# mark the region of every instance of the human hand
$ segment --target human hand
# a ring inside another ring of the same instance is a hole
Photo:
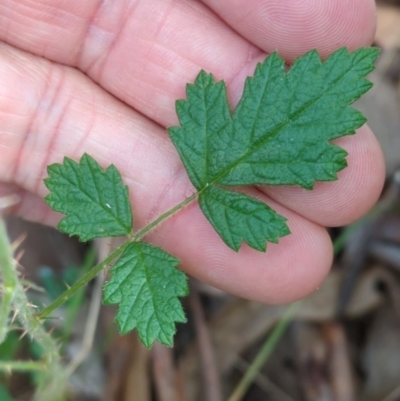
[[[0,196],[18,192],[22,200],[12,211],[22,217],[54,225],[60,217],[48,209],[42,198],[47,192],[43,182],[48,164],[62,161],[64,155],[77,160],[86,151],[104,166],[116,164],[129,188],[135,215],[135,228],[139,228],[192,194],[193,188],[164,127],[177,124],[174,104],[176,99],[185,97],[186,82],[192,82],[201,68],[227,81],[231,105],[237,104],[246,76],[252,75],[256,64],[264,59],[267,53],[276,49],[289,63],[313,47],[324,57],[343,45],[351,49],[370,44],[375,29],[374,5],[371,0],[336,0],[325,2],[314,0],[237,0],[228,2],[221,0],[84,1],[70,0],[3,0],[0,9],[0,138]],[[252,250],[244,244],[238,254],[225,245],[207,221],[196,204],[191,204],[146,238],[182,260],[182,269],[201,280],[240,296],[267,302],[288,302],[304,296],[319,285],[329,270],[332,260],[332,244],[324,227],[348,224],[367,212],[379,196],[384,181],[384,161],[378,144],[368,126],[363,126],[356,135],[334,141],[349,152],[348,168],[339,173],[340,180],[332,183],[318,183],[312,192],[294,187],[268,187],[253,189],[254,193],[287,218],[292,234],[281,239],[279,245],[269,244],[266,254]]]

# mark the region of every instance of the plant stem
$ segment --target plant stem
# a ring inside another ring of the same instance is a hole
[[[251,364],[243,377],[238,384],[229,398],[228,401],[240,401],[246,393],[248,389],[263,366],[274,349],[277,343],[292,320],[295,311],[299,305],[298,303],[292,303],[285,311],[282,317],[266,340],[258,354]]]
[[[43,319],[47,317],[56,309],[68,300],[77,291],[91,280],[103,269],[122,253],[129,244],[130,240],[119,247],[113,252],[103,261],[99,264],[94,267],[84,275],[72,286],[47,307],[40,313],[38,315],[38,319]]]
[[[198,197],[198,193],[197,192],[192,195],[163,214],[161,215],[152,222],[143,228],[138,232],[134,235],[134,241],[139,241],[147,234],[152,230],[157,227],[160,223],[171,216],[178,211],[182,209],[187,205],[194,201]]]
[[[128,245],[133,242],[138,242],[146,235],[155,228],[162,222],[187,205],[196,199],[199,193],[195,193],[157,218],[152,222],[140,230],[130,239],[113,252],[102,262],[94,267],[84,275],[72,286],[60,296],[55,301],[45,308],[42,312],[38,314],[38,319],[43,319],[47,317],[56,309],[73,296],[73,294],[95,277],[95,276],[115,259],[120,256]]]
[[[14,361],[10,360],[12,361],[0,361],[0,371],[11,372],[20,371],[18,372],[38,371],[42,371],[46,370],[46,366],[43,362],[33,361]]]
[[[45,352],[42,364],[46,366],[42,374],[34,397],[34,401],[54,401],[65,388],[67,381],[67,376],[61,364],[61,360],[57,343],[41,324],[34,313],[34,307],[29,301],[26,295],[25,289],[19,280],[16,264],[12,256],[11,246],[5,228],[5,222],[0,218],[0,249],[2,249],[3,255],[8,257],[8,260],[3,260],[3,270],[6,265],[6,275],[9,275],[8,279],[14,283],[13,292],[12,307],[16,314],[18,320],[27,334],[31,336]],[[18,367],[22,368],[22,364]]]
[[[73,329],[76,316],[78,312],[83,304],[84,300],[85,292],[82,287],[75,295],[76,296],[71,297],[70,302],[66,311],[65,320],[62,331],[62,344],[68,344]],[[82,270],[80,273],[79,277],[82,277],[90,270],[95,266],[96,256],[96,251],[95,246],[91,246],[87,253],[85,254],[82,266]]]
[[[8,239],[4,221],[0,218],[0,267],[2,282],[1,288],[2,292],[2,296],[0,308],[0,343],[2,343],[5,339],[9,329],[9,322],[12,304],[14,297],[16,287],[18,283],[18,279],[15,273],[15,261],[14,261],[10,245]]]

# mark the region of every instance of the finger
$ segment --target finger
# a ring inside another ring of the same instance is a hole
[[[338,174],[339,181],[316,183],[312,191],[293,186],[273,187],[263,187],[262,191],[280,203],[315,222],[325,226],[340,226],[348,224],[358,219],[368,212],[375,204],[378,199],[383,187],[385,178],[385,164],[383,154],[375,137],[366,124],[357,131],[355,136],[344,137],[334,142],[344,148],[348,153],[347,159],[348,167]]]
[[[156,233],[149,236],[151,242],[170,250],[184,262],[183,268],[186,272],[204,282],[238,296],[270,303],[287,303],[304,297],[317,289],[325,278],[332,264],[332,245],[326,230],[276,203],[268,197],[257,194],[257,198],[263,200],[276,211],[288,218],[288,222],[291,232],[289,236],[280,239],[278,244],[268,244],[266,253],[258,252],[243,244],[238,254],[226,246],[221,240],[205,219],[197,205],[189,206],[174,217],[172,221],[161,226]],[[183,236],[193,239],[183,241]],[[256,194],[250,191],[251,196]]]
[[[46,192],[43,181],[47,164],[61,161],[64,155],[78,159],[84,151],[95,156],[105,167],[113,161],[121,171],[125,181],[128,185],[135,215],[135,224],[138,229],[191,194],[193,189],[171,144],[161,128],[127,107],[95,85],[86,77],[70,68],[58,66],[32,56],[13,51],[5,46],[0,46],[0,73],[4,80],[0,95],[0,114],[2,131],[0,137],[0,176],[8,178],[6,184],[13,184],[36,195],[44,196]],[[183,268],[195,276],[215,286],[242,296],[269,302],[287,302],[305,295],[317,287],[328,271],[332,258],[332,250],[330,240],[325,230],[282,206],[276,205],[271,199],[271,205],[287,217],[293,234],[282,239],[281,245],[270,245],[266,254],[252,250],[244,246],[238,254],[227,248],[201,213],[197,204],[193,204],[171,218],[151,234],[151,239],[182,260]],[[259,198],[269,202],[266,196],[252,190]],[[27,217],[37,218],[36,211],[31,209]],[[20,95],[22,88],[24,95],[22,102]]]
[[[5,183],[0,182],[0,199],[9,196],[16,196],[16,202],[0,212],[7,214],[12,214],[28,220],[32,220],[54,226],[56,225],[60,218],[58,214],[51,211],[47,205],[43,202],[43,197],[28,191],[15,184]]]
[[[5,84],[0,87],[1,108],[0,177],[6,182],[16,184],[28,191],[42,195],[46,191],[42,180],[46,171],[46,166],[55,160],[60,162],[65,155],[80,155],[89,150],[95,155],[99,154],[101,163],[108,165],[117,160],[122,164],[122,172],[136,189],[134,194],[141,198],[145,199],[152,190],[152,184],[161,189],[169,178],[182,168],[171,143],[160,127],[115,99],[97,86],[82,74],[71,68],[61,66],[13,49],[5,45],[0,45],[0,72]],[[136,174],[130,174],[130,168],[136,170]]]
[[[110,82],[109,88],[113,93],[164,125],[177,122],[172,107],[175,97],[182,97],[185,78],[196,74],[199,67],[208,67],[218,75],[230,79],[230,93],[234,103],[239,99],[245,77],[252,73],[256,62],[263,58],[251,46],[229,30],[204,9],[187,7],[186,3],[176,2],[158,2],[158,18],[154,18],[154,10],[145,4],[134,9],[131,18],[126,18],[126,29],[114,40],[111,53],[107,53],[106,41],[103,36],[89,34],[84,46],[77,64],[93,61],[92,47],[108,57],[103,69],[108,78],[102,75],[98,80]],[[302,207],[296,201],[298,189],[287,189],[288,193],[292,193],[290,205],[295,210],[308,216],[318,223],[331,225],[344,224],[353,220],[370,207],[379,194],[379,189],[382,184],[382,159],[375,141],[369,140],[364,147],[367,155],[373,155],[377,169],[360,152],[342,175],[343,179],[335,187],[338,193],[343,195],[341,202],[335,203],[329,193],[325,200],[326,185],[318,186],[315,192],[304,197]],[[54,11],[46,2],[40,2],[40,19],[47,23],[46,28],[39,30],[40,36],[32,34],[29,38],[30,49],[42,53],[46,50],[46,55],[55,59],[60,58],[64,47],[69,58],[77,54],[73,49],[82,48],[80,38],[86,34],[72,36],[70,49],[67,44],[60,46],[60,29],[64,26],[73,26],[75,31],[82,31],[77,25],[88,27],[81,21],[88,21],[94,14],[94,8],[89,8],[90,2],[78,9],[82,18],[55,24]],[[333,13],[326,2],[319,2],[314,8],[320,10],[325,6],[325,18],[339,15],[342,21],[354,14],[353,3],[329,2],[337,12]],[[108,32],[113,32],[113,22],[119,20],[126,3],[119,3],[109,17],[102,19],[103,8],[98,9],[94,27],[104,33],[107,24]],[[373,15],[365,4],[361,13],[365,27],[373,26]],[[155,35],[152,29],[144,29],[143,22],[150,22],[150,10],[160,35]],[[195,63],[176,55],[178,47],[197,59]],[[362,149],[361,139],[357,136],[349,142],[354,149]],[[300,19],[290,25],[301,29],[304,13],[291,14],[293,18],[298,14]],[[313,2],[292,3],[295,9],[304,6],[306,11]],[[95,71],[104,60],[100,56],[97,63],[88,73],[95,77]],[[74,10],[67,8],[60,18],[73,17]],[[174,24],[183,19],[189,23],[174,30]],[[13,41],[22,41],[24,37],[18,30]],[[167,49],[174,55],[164,63]],[[13,25],[10,21],[8,37],[12,39]],[[363,45],[369,35],[364,35],[359,42]],[[205,24],[196,24],[200,17],[204,19]],[[322,200],[316,206],[312,199]],[[160,32],[167,32],[166,41]],[[243,59],[243,55],[249,56],[251,60]],[[155,60],[159,69],[153,69]],[[36,26],[34,17],[31,30]],[[349,38],[357,37],[348,32]],[[70,7],[72,2],[61,6]],[[272,5],[276,3],[271,1],[265,4]],[[91,57],[85,57],[86,50]],[[143,31],[147,36],[142,40]],[[49,36],[53,28],[55,34]],[[359,183],[365,184],[361,190]],[[205,38],[208,45],[201,41]],[[109,70],[109,63],[114,67]]]
[[[177,122],[174,111],[175,100],[184,95],[185,84],[193,79],[201,68],[211,71],[218,77],[234,77],[238,70],[261,52],[233,31],[210,10],[199,2],[189,2],[182,0],[168,0],[101,2],[94,0],[85,1],[39,0],[32,2],[28,0],[5,0],[0,8],[0,39],[12,45],[57,62],[77,67],[117,97],[164,126]]]
[[[233,82],[231,95],[236,99],[241,92],[245,75],[253,73],[255,64],[265,56],[254,44],[266,51],[279,49],[290,60],[315,46],[325,55],[342,45],[357,47],[369,43],[374,26],[375,16],[371,0],[356,0],[352,2],[336,0],[325,2],[314,0],[303,1],[277,0],[247,2],[243,0],[234,2],[228,7],[221,1],[209,1],[209,5],[214,7],[237,31],[247,35],[248,41],[236,33],[209,9],[198,2],[189,2],[182,0],[124,1],[115,2],[44,0],[4,0],[0,10],[0,40],[58,62],[78,67],[93,79],[120,99],[165,127],[177,123],[174,109],[175,99],[183,97],[186,83],[192,81],[201,68],[213,72],[217,79]],[[243,25],[228,15],[247,16]]]
[[[227,6],[225,0],[202,0],[235,30],[250,41],[268,53],[277,51],[290,62],[297,57],[314,48],[318,50],[323,57],[327,57],[333,50],[346,45],[351,50],[361,46],[369,46],[372,42],[375,31],[375,0],[333,0],[329,1],[307,0],[255,0],[250,2],[245,0],[236,0],[234,6]]]

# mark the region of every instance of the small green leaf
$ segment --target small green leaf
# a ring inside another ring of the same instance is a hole
[[[133,221],[127,186],[123,185],[120,173],[112,164],[105,171],[91,156],[84,154],[78,164],[65,156],[63,164],[54,164],[48,167],[48,173],[49,177],[45,179],[45,184],[51,193],[46,197],[46,202],[56,211],[65,214],[58,226],[59,230],[71,235],[77,235],[81,241],[87,241],[94,238],[127,235],[131,232]]]
[[[362,114],[348,106],[373,86],[364,76],[372,71],[379,52],[376,48],[361,48],[350,54],[346,48],[341,48],[323,62],[315,50],[297,59],[288,71],[285,66],[285,62],[277,53],[273,53],[257,66],[254,76],[247,79],[242,97],[232,115],[229,110],[225,84],[214,80],[212,75],[201,71],[194,83],[187,86],[187,99],[177,101],[176,108],[181,126],[168,128],[169,133],[193,184],[199,192],[203,211],[225,242],[234,249],[238,248],[239,237],[255,248],[264,250],[259,237],[250,240],[252,230],[243,223],[249,221],[242,213],[243,200],[235,202],[241,205],[240,210],[230,209],[229,215],[217,216],[227,208],[232,195],[222,196],[223,189],[218,189],[218,196],[210,188],[238,185],[298,185],[307,189],[312,189],[316,181],[331,181],[337,179],[337,173],[347,166],[347,152],[329,141],[352,133],[367,121]],[[286,225],[277,224],[264,232],[264,238],[274,241],[288,232]],[[241,228],[235,227],[238,221],[242,221]]]
[[[187,295],[188,287],[186,275],[176,268],[180,261],[159,248],[146,243],[136,242],[129,244],[120,258],[110,270],[111,278],[105,285],[103,295],[105,304],[120,304],[116,318],[121,334],[125,334],[136,327],[141,340],[146,347],[150,347],[156,340],[165,345],[172,346],[175,330],[175,322],[185,322],[186,318],[180,302],[178,298]]]
[[[286,219],[279,215],[264,203],[257,200],[244,194],[225,190],[215,187],[208,187],[205,191],[201,193],[199,200],[200,207],[205,215],[214,227],[226,244],[236,251],[238,251],[243,240],[250,246],[257,250],[262,251],[266,251],[266,240],[274,243],[278,243],[278,237],[289,234],[290,232],[286,224]]]
[[[191,180],[197,189],[205,187],[210,180],[210,175],[209,173],[210,165],[214,162],[210,159],[213,152],[212,148],[213,144],[211,138],[216,135],[221,135],[225,128],[230,128],[231,118],[226,92],[226,87],[223,81],[216,83],[212,75],[201,71],[193,85],[187,84],[187,100],[178,100],[176,103],[176,109],[181,123],[181,127],[172,127],[168,128],[168,132],[182,159]],[[224,147],[223,152],[235,150],[228,147]]]

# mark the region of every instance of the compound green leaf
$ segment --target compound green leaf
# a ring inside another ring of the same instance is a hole
[[[366,120],[364,115],[349,106],[373,85],[364,77],[373,70],[379,50],[372,48],[362,48],[350,53],[343,47],[322,62],[316,51],[312,51],[301,57],[287,70],[284,61],[277,53],[273,53],[257,66],[254,76],[247,79],[242,97],[232,115],[230,112],[224,83],[215,81],[212,75],[202,71],[193,84],[187,85],[187,99],[177,101],[176,108],[181,126],[169,128],[170,136],[181,157],[192,182],[201,195],[204,190],[211,194],[208,187],[240,185],[298,185],[307,189],[312,189],[316,181],[331,181],[337,179],[337,173],[347,166],[346,151],[331,143],[333,139],[354,133]],[[237,228],[232,227],[235,221],[243,219],[231,209],[229,219],[211,218],[210,210],[205,205],[211,202],[208,194],[207,202],[203,199],[203,210],[215,229],[233,249],[237,249],[237,240],[226,241],[232,232],[237,232]],[[287,234],[287,226],[280,225],[264,236],[267,241],[268,237],[277,238]],[[248,241],[248,232],[237,235],[256,249],[260,249],[258,241]]]
[[[84,154],[79,163],[65,157],[62,164],[54,164],[48,167],[48,173],[49,177],[45,179],[45,184],[51,193],[46,197],[46,202],[56,211],[65,214],[58,226],[59,230],[71,235],[77,235],[83,242],[94,238],[126,235],[131,232],[133,221],[131,207],[128,194],[128,189],[122,182],[121,176],[117,169],[112,165],[105,170],[89,155]]]
[[[129,244],[120,258],[110,270],[111,278],[105,285],[103,295],[105,304],[119,304],[118,312],[116,317],[121,334],[125,334],[133,329],[137,328],[139,336],[145,346],[150,347],[156,340],[165,345],[172,346],[175,330],[175,322],[185,322],[186,318],[180,302],[178,298],[187,295],[188,287],[186,275],[176,268],[180,261],[161,249],[147,243],[135,242]]]

